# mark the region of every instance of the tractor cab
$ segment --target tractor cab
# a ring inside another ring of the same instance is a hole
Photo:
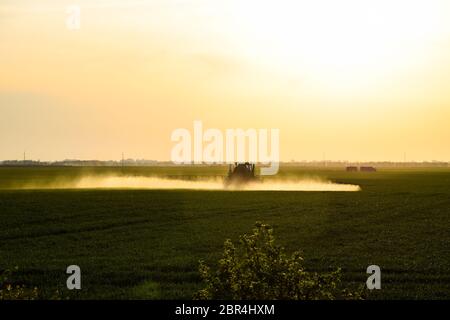
[[[233,183],[238,184],[245,184],[245,183],[257,181],[259,179],[255,175],[255,165],[248,162],[243,163],[235,163],[234,165],[230,164],[229,166],[228,175],[226,180],[226,184],[228,185]]]

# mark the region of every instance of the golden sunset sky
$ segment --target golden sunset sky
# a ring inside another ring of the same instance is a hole
[[[303,1],[297,0],[102,0],[0,0],[0,160],[21,158],[25,149],[29,159],[58,160],[68,158],[91,159],[120,159],[122,150],[127,157],[168,160],[174,143],[170,141],[171,131],[181,127],[192,129],[193,120],[202,120],[205,128],[279,128],[281,160],[321,160],[323,156],[331,160],[381,160],[402,161],[405,152],[408,160],[450,160],[450,1],[442,0],[328,0]],[[81,29],[68,30],[66,7],[73,3],[81,8]]]

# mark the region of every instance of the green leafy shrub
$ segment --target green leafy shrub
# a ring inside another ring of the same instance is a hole
[[[9,279],[13,272],[10,270],[6,270],[0,273],[0,300],[33,300],[38,298],[39,293],[36,287],[32,288],[28,288],[22,284],[15,284]],[[13,270],[17,271],[18,269],[17,267]]]
[[[201,277],[206,284],[205,288],[196,293],[195,299],[225,299],[248,300],[303,299],[307,300],[314,299],[350,299],[361,298],[360,294],[340,289],[341,279],[341,273],[340,268],[334,272],[322,274],[305,271],[302,258],[299,252],[294,252],[290,257],[286,254],[283,247],[276,245],[272,227],[258,222],[251,235],[244,235],[240,237],[239,246],[235,247],[231,240],[225,240],[223,255],[218,264],[218,268],[215,272],[201,261],[199,269]]]

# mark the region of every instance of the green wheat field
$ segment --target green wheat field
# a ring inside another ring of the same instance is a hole
[[[221,166],[206,167],[127,167],[123,168],[49,167],[0,167],[0,270],[19,268],[13,275],[15,281],[40,290],[42,297],[51,298],[57,289],[61,298],[81,299],[190,299],[201,286],[197,262],[202,259],[212,266],[220,258],[225,239],[238,240],[239,235],[250,233],[257,220],[272,225],[278,242],[289,252],[302,250],[306,269],[313,271],[331,271],[342,267],[344,285],[350,288],[362,287],[367,279],[366,268],[372,264],[380,265],[382,289],[368,294],[367,299],[450,299],[450,168],[382,168],[373,173],[345,172],[344,168],[307,168],[296,166],[282,166],[279,178],[301,179],[305,178],[324,179],[338,183],[355,184],[361,187],[360,192],[239,191],[115,189],[48,189],[55,183],[75,181],[84,176],[154,176],[187,179],[225,176],[228,168]],[[66,267],[73,264],[81,266],[82,290],[69,291],[66,287]],[[30,183],[43,186],[37,189],[20,189]]]

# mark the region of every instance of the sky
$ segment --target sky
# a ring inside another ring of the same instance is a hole
[[[193,130],[193,121],[200,120],[205,128],[279,129],[281,160],[403,161],[405,157],[409,161],[450,160],[450,2],[445,0],[318,0],[314,1],[288,0],[113,0],[1,0],[0,5],[0,159],[22,159],[24,150],[29,159],[41,160],[82,159],[120,159],[123,151],[127,158],[169,160],[172,148],[171,133],[178,128]],[[80,7],[80,29],[72,30],[67,25],[69,4]]]

